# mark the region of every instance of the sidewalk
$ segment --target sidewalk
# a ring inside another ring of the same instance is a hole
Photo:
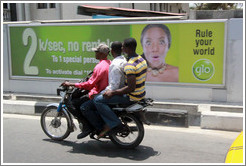
[[[203,129],[211,129],[231,131],[243,131],[243,106],[236,103],[230,103],[232,104],[224,103],[202,103],[187,101],[180,102],[176,101],[164,101],[166,102],[155,101],[153,106],[147,108],[146,118],[150,121],[152,125],[176,126],[179,127],[200,126]],[[40,115],[43,110],[47,104],[53,103],[57,103],[61,100],[59,96],[49,95],[31,94],[3,93],[3,113],[25,114],[28,115]]]

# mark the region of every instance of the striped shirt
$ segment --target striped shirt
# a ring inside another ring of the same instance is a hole
[[[133,57],[129,59],[125,67],[124,68],[125,75],[127,78],[127,75],[136,75],[136,87],[134,91],[129,94],[130,100],[134,101],[138,101],[142,100],[145,96],[146,92],[145,91],[145,84],[147,69],[147,64],[145,60],[140,56],[136,56],[138,57]],[[125,79],[126,81],[126,86],[127,84],[127,79]]]

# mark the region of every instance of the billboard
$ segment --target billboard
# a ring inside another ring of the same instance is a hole
[[[11,78],[25,79],[29,78],[36,79],[61,79],[65,78],[74,79],[79,79],[86,76],[95,66],[99,62],[95,58],[94,53],[91,49],[102,43],[106,43],[109,47],[113,41],[122,41],[126,38],[132,37],[136,39],[138,44],[136,52],[144,57],[148,64],[147,82],[164,83],[210,85],[224,85],[225,35],[226,21],[219,21],[176,21],[125,23],[72,24],[26,25],[9,25],[9,36],[11,67]]]

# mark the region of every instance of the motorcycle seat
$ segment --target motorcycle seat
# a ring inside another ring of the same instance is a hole
[[[129,106],[134,104],[138,102],[136,101],[131,101],[130,103],[126,104],[120,104],[122,103],[118,104],[107,104],[112,108],[116,107],[119,108],[124,108],[129,107]]]

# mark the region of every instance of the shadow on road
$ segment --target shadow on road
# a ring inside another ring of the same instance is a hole
[[[111,141],[107,141],[101,142],[94,140],[85,141],[80,143],[81,142],[75,141],[77,142],[67,141],[56,141],[48,139],[44,139],[42,140],[57,143],[64,146],[68,146],[72,147],[71,151],[68,152],[73,153],[83,153],[83,154],[99,156],[106,157],[114,158],[119,157],[137,161],[140,161],[145,160],[152,156],[155,156],[160,155],[160,152],[155,151],[153,148],[146,146],[140,145],[134,149],[123,149],[119,148],[112,143]]]

